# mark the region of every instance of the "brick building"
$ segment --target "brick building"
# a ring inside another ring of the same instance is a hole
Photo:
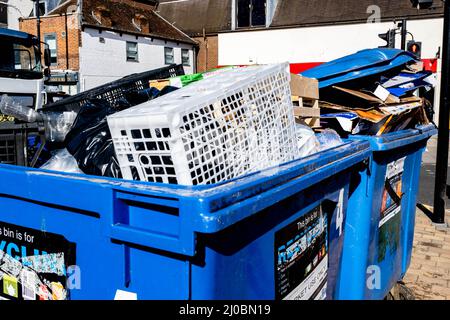
[[[57,7],[41,19],[41,38],[50,48],[52,60],[51,73],[51,83],[70,94],[77,93],[130,74],[161,67],[173,63],[183,63],[186,73],[193,73],[196,69],[194,56],[197,44],[194,40],[168,22],[154,11],[158,1],[148,0],[133,1],[129,0],[68,0]],[[36,18],[27,18],[20,21],[20,31],[36,34]]]
[[[50,46],[52,58],[51,71],[51,79],[56,84],[61,83],[61,89],[70,94],[75,94],[78,90],[79,52],[79,47],[81,44],[81,33],[79,17],[76,5],[71,8],[67,5],[58,7],[53,11],[49,12],[46,16],[41,17],[40,30],[41,28],[41,41],[48,43]],[[36,18],[20,19],[20,29],[25,32],[37,35],[37,29]]]

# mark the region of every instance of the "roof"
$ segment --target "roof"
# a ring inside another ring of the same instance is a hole
[[[189,0],[183,1],[165,0],[161,0],[157,10],[162,16],[192,36],[198,36],[203,34],[203,29],[205,29],[205,33],[217,33],[221,31],[231,30],[231,0]]]
[[[77,6],[81,1],[82,19],[82,26],[92,27],[99,29],[105,29],[125,33],[136,35],[142,35],[167,40],[192,44],[197,43],[186,34],[157,13],[152,8],[152,6],[148,6],[141,2],[135,2],[131,0],[67,0],[51,11],[48,15],[64,14],[70,6]],[[110,26],[102,25],[91,13],[101,7],[107,8],[110,15],[112,24]],[[136,15],[144,16],[149,24],[149,32],[143,32],[137,29],[133,22]]]
[[[320,0],[316,1],[300,0],[279,0],[271,26],[273,27],[292,26],[321,25],[339,23],[351,23],[366,22],[371,14],[370,7],[375,5],[380,8],[381,18],[384,21],[392,20],[396,18],[408,17],[413,19],[443,15],[443,5],[441,1],[435,1],[434,5],[435,9],[425,10],[418,10],[413,8],[410,0],[398,0],[394,1],[390,0]]]
[[[407,18],[414,19],[438,17],[443,17],[443,1],[434,1],[434,8],[425,10],[418,10],[412,7],[410,0],[312,0],[277,0],[274,16],[270,28],[313,26],[314,25],[322,25],[366,22],[371,15],[370,7],[374,5],[380,7],[381,21],[391,21],[396,18]],[[161,0],[157,11],[168,20],[184,30],[191,36],[203,35],[203,29],[208,34],[231,31],[231,22],[232,0]]]
[[[144,35],[161,39],[187,43],[196,44],[196,42],[180,30],[174,26],[150,8],[148,9],[139,4],[129,0],[83,0],[82,7],[82,25],[122,32],[139,35]],[[96,8],[103,7],[108,8],[111,18],[112,26],[107,27],[103,26],[93,17],[92,13]],[[136,15],[140,15],[146,18],[149,24],[149,32],[145,33],[138,30],[132,22]]]

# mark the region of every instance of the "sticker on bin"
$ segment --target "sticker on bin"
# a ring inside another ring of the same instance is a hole
[[[393,218],[401,209],[401,199],[403,195],[402,190],[402,179],[404,168],[405,157],[396,161],[392,162],[387,165],[387,169],[385,179],[385,184],[382,195],[382,201],[380,213],[380,218],[379,227],[383,226],[386,222]]]
[[[387,169],[385,177],[385,182],[382,196],[382,200],[380,212],[378,256],[378,261],[380,262],[384,260],[388,252],[395,252],[400,241],[401,225],[401,200],[403,196],[402,189],[403,184],[402,180],[404,168],[405,158],[402,158],[387,165]]]
[[[69,292],[67,286],[67,267],[75,265],[76,245],[66,240],[63,236],[47,232],[26,228],[16,225],[0,222],[0,299],[17,300],[65,300],[69,298]]]
[[[328,242],[327,219],[319,206],[309,213],[301,217],[275,234],[276,296],[277,300],[308,300],[326,299],[328,265]]]

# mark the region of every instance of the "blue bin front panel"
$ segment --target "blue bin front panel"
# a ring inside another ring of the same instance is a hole
[[[308,189],[300,192],[266,209],[254,216],[219,233],[211,235],[203,234],[198,236],[198,244],[204,244],[201,263],[192,263],[192,299],[279,299],[286,298],[290,292],[290,298],[309,297],[310,292],[299,292],[301,279],[280,280],[277,285],[276,281],[277,275],[277,266],[278,260],[276,235],[290,225],[295,224],[302,217],[321,207],[323,215],[328,218],[327,239],[327,279],[326,296],[328,300],[334,298],[340,266],[343,241],[345,215],[347,203],[349,176],[345,174],[341,174]],[[283,294],[277,293],[280,285],[287,286]],[[307,280],[303,282],[303,287],[307,283],[311,283],[314,275]],[[316,256],[306,258],[312,262]],[[308,254],[308,252],[302,252],[299,256]],[[312,270],[319,264],[313,264]]]
[[[409,130],[386,135],[386,137],[354,137],[354,139],[362,139],[367,140],[371,143],[373,154],[369,164],[371,169],[351,178],[358,181],[352,183],[346,225],[342,270],[340,277],[339,299],[383,299],[397,282],[402,279],[410,263],[414,233],[415,212],[422,155],[428,139],[435,131],[426,127],[424,131],[420,130]],[[387,178],[395,165],[403,168],[397,177]],[[395,203],[395,195],[391,197],[391,191],[396,191],[401,198],[400,209]],[[386,186],[386,182],[394,188],[401,186],[401,190],[391,190]]]

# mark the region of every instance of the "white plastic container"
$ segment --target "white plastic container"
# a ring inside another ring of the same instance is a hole
[[[278,65],[256,66],[235,69],[192,84],[154,100],[109,116],[108,121],[121,170],[124,178],[144,181],[191,185],[216,183],[286,162],[295,158],[297,154],[294,117],[289,84],[290,76],[287,63]]]

